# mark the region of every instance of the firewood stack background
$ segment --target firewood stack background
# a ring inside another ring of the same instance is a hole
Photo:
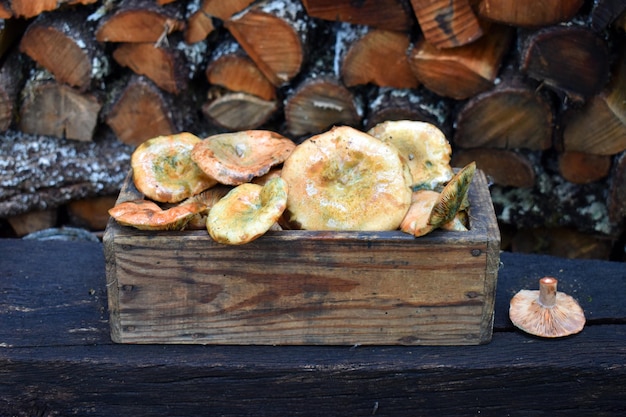
[[[502,249],[581,258],[625,260],[626,175],[626,3],[622,0],[516,2],[512,0],[276,0],[262,1],[240,0],[2,0],[0,6],[3,23],[0,35],[0,235],[17,238],[41,229],[71,225],[101,233],[127,170],[132,149],[147,138],[187,131],[202,137],[219,132],[252,129],[274,129],[297,142],[340,123],[366,129],[385,119],[411,119],[432,122],[445,132],[453,147],[453,165],[461,166],[472,160],[492,178],[491,192],[502,232]]]

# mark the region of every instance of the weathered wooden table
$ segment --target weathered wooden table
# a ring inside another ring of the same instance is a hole
[[[559,415],[586,416],[616,416],[626,411],[626,264],[597,261],[576,261],[544,256],[502,253],[499,275],[493,340],[487,345],[450,347],[354,346],[300,347],[168,345],[115,345],[109,339],[103,248],[98,242],[59,242],[0,239],[0,416],[183,416],[218,415],[223,416],[372,415],[425,416],[436,415],[473,416]],[[559,289],[577,298],[587,314],[587,325],[581,334],[561,339],[538,339],[515,330],[508,318],[508,299],[521,288],[537,289],[538,279],[546,274],[558,277]]]

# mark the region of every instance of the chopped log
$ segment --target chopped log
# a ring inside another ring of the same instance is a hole
[[[40,15],[44,12],[51,11],[57,9],[58,5],[58,0],[11,0],[11,9],[13,12],[14,16],[28,19]]]
[[[184,30],[185,22],[181,7],[178,3],[160,6],[151,0],[122,0],[113,10],[100,19],[95,32],[96,39],[100,42],[158,42],[171,33]]]
[[[336,124],[341,124],[355,127],[359,127],[362,117],[362,110],[353,93],[347,88],[335,77],[322,75],[307,78],[292,91],[287,96],[284,110],[287,130],[291,135],[300,136],[307,134],[319,133]]]
[[[590,15],[590,25],[593,30],[597,32],[600,32],[606,29],[626,10],[626,3],[622,0],[597,0],[593,2],[593,6]]]
[[[447,138],[451,138],[452,127],[450,105],[449,100],[436,95],[425,88],[409,89],[400,89],[384,87],[372,89],[367,96],[367,114],[363,129],[368,130],[377,124],[389,120],[410,120],[423,121],[437,126]]]
[[[519,76],[510,75],[509,71],[505,71],[501,80],[495,88],[477,95],[464,103],[458,111],[455,124],[454,145],[463,148],[475,148],[482,147],[510,149],[515,148],[524,148],[534,150],[544,150],[551,147],[554,129],[554,111],[548,97],[541,92],[537,92],[535,88]]]
[[[0,0],[0,19],[9,19],[13,17],[14,17],[13,12],[10,5],[9,0]]]
[[[576,184],[586,184],[600,180],[608,176],[611,168],[612,158],[607,155],[595,155],[574,151],[572,152],[564,152],[559,155],[559,172],[566,180]]]
[[[233,92],[240,92],[255,96],[266,101],[274,101],[276,98],[276,88],[264,75],[236,41],[229,37],[220,42],[212,51],[206,70],[206,78],[210,84],[222,87]]]
[[[511,251],[522,253],[539,253],[569,259],[598,259],[609,260],[612,249],[613,239],[601,235],[589,233],[581,233],[573,227],[562,227],[548,228],[538,227],[540,228],[522,229],[517,232],[512,239],[511,244]]]
[[[626,152],[624,152],[615,157],[613,169],[610,175],[609,186],[609,190],[607,202],[609,218],[612,222],[624,224],[626,221]]]
[[[469,0],[411,0],[414,12],[424,36],[427,42],[436,48],[450,48],[462,46],[475,41],[483,35],[483,31],[479,22],[470,4]]]
[[[59,83],[51,79],[43,79],[37,75],[28,79],[22,93],[22,101],[19,114],[19,129],[26,133],[44,135],[83,141],[92,141],[97,124],[99,113],[102,106],[97,96],[93,93],[80,91],[64,84]]]
[[[50,228],[56,226],[58,215],[57,209],[50,209],[48,210],[42,210],[32,211],[14,216],[10,217],[7,219],[17,237],[22,237],[30,233]]]
[[[18,111],[18,96],[23,86],[28,67],[23,55],[17,52],[12,52],[6,59],[0,70],[0,132],[4,132],[11,127],[16,118]]]
[[[459,100],[466,99],[487,90],[493,86],[504,56],[510,49],[513,37],[513,30],[506,26],[492,25],[481,38],[474,42],[457,48],[438,49],[422,38],[409,50],[409,62],[418,80],[429,89],[437,94]]]
[[[190,77],[190,71],[187,65],[186,58],[182,51],[175,47],[170,46],[170,42],[165,45],[157,45],[153,43],[134,42],[120,44],[113,52],[113,57],[118,64],[129,68],[135,73],[139,75],[144,75],[151,80],[160,88],[172,94],[178,94],[183,90],[187,89]]]
[[[580,109],[568,109],[563,117],[563,149],[567,151],[576,151],[600,155],[613,155],[621,152],[626,149],[626,48],[623,48],[612,75],[611,80],[602,93],[594,96]]]
[[[364,31],[355,31],[358,37],[349,44],[341,63],[341,77],[346,87],[351,87],[370,83],[381,87],[406,88],[417,88],[419,83],[409,65],[406,53],[410,45],[410,39],[408,33],[379,29],[368,29]]]
[[[286,128],[288,135],[300,136],[319,133],[334,125],[348,125],[354,127],[359,127],[363,116],[361,97],[355,94],[342,83],[339,73],[340,69],[338,65],[334,65],[342,56],[346,43],[350,38],[345,36],[344,29],[350,24],[338,24],[328,28],[329,30],[319,34],[320,39],[324,39],[323,44],[332,46],[328,48],[321,48],[314,50],[310,58],[311,65],[307,69],[299,78],[300,82],[289,89],[285,91],[284,112]]]
[[[106,124],[110,127],[120,141],[135,147],[148,139],[158,136],[172,134],[182,129],[178,128],[172,112],[174,104],[171,95],[160,89],[151,81],[145,77],[133,74],[120,79],[116,85],[111,86],[111,102],[107,103],[107,107],[104,111]]]
[[[614,155],[626,149],[626,119],[621,119],[610,106],[605,95],[600,95],[590,98],[582,109],[569,109],[563,117],[563,151],[575,151],[599,155]]]
[[[203,0],[200,9],[206,14],[217,18],[223,21],[227,20],[237,13],[242,11],[254,2],[254,0],[231,0],[227,1],[219,0]]]
[[[494,183],[504,187],[508,186],[521,188],[524,187],[533,187],[535,183],[536,177],[532,163],[528,157],[523,153],[519,151],[503,149],[483,148],[474,148],[465,150],[455,151],[452,158],[451,164],[455,167],[463,167],[475,160],[477,168],[482,170]]]
[[[536,27],[545,26],[567,21],[573,18],[581,8],[585,0],[552,0],[530,3],[507,0],[478,0],[477,12],[480,17],[505,24],[520,27]]]
[[[255,4],[225,21],[225,26],[259,68],[262,73],[276,86],[285,85],[299,73],[304,63],[309,25],[307,16],[299,0],[267,0]]]
[[[354,24],[371,26],[383,29],[401,31],[410,31],[413,25],[411,8],[407,1],[397,0],[361,1],[345,0],[302,0],[309,16],[329,21],[336,21]]]
[[[26,54],[53,74],[57,81],[78,88],[82,91],[89,89],[94,83],[102,81],[110,72],[109,59],[102,47],[95,39],[93,33],[93,26],[87,18],[87,10],[82,9],[77,11],[57,11],[39,15],[28,27],[20,42],[20,51]]]
[[[202,107],[203,114],[214,124],[228,130],[233,131],[246,130],[259,128],[267,122],[276,114],[278,107],[276,100],[265,100],[250,94],[239,92],[227,92],[207,101]]]
[[[131,148],[117,141],[112,135],[100,137],[94,142],[81,142],[44,136],[35,136],[11,130],[5,133],[0,143],[0,153],[3,157],[3,161],[0,165],[0,218],[10,217],[32,211],[55,208],[72,200],[101,195],[112,195],[117,194],[128,171]]]
[[[114,206],[118,195],[105,196],[100,196],[92,197],[70,201],[67,205],[66,209],[68,218],[71,225],[94,231],[101,231],[105,229],[109,218],[108,210]]]
[[[192,44],[205,40],[216,28],[212,17],[200,9],[193,11],[187,19],[187,23],[184,32],[185,43]]]
[[[532,78],[542,82],[557,91],[565,93],[570,98],[577,101],[582,101],[586,98],[599,93],[608,81],[610,70],[609,65],[610,61],[607,43],[603,38],[588,28],[574,25],[568,26],[552,26],[532,32],[521,41],[521,60],[520,67],[522,71]]]

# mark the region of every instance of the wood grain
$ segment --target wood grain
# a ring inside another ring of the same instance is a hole
[[[446,344],[476,344],[490,341],[495,284],[499,252],[499,234],[487,192],[485,176],[480,174],[471,190],[472,222],[470,232],[440,232],[418,240],[401,232],[338,232],[288,231],[272,232],[244,246],[217,245],[205,231],[165,233],[145,233],[110,222],[104,237],[110,298],[111,323],[114,340],[125,343],[305,344]],[[125,189],[119,199],[137,198],[134,191]]]

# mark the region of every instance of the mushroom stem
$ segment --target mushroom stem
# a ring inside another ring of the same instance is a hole
[[[539,292],[538,303],[544,307],[549,308],[554,307],[556,303],[557,286],[558,280],[553,277],[542,277],[539,282]]]

